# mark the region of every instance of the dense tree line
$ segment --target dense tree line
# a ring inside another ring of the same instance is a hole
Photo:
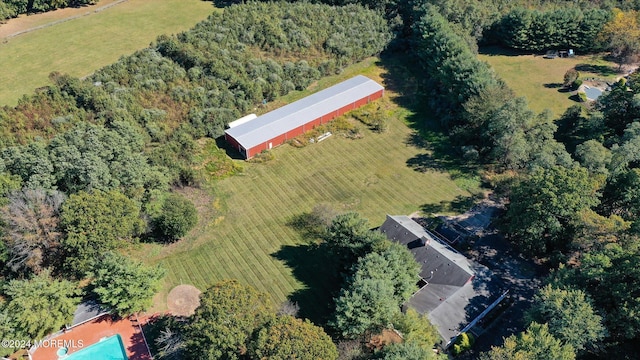
[[[550,281],[554,285],[540,290],[526,318],[528,329],[505,340],[505,344],[485,355],[490,359],[546,358],[564,358],[611,353],[625,354],[632,350],[615,345],[629,343],[637,338],[634,310],[633,272],[620,265],[628,261],[637,248],[638,156],[637,75],[632,75],[628,82],[622,80],[597,102],[595,109],[585,117],[580,107],[569,109],[556,126],[547,113],[537,115],[529,110],[525,100],[516,98],[511,90],[494,75],[488,66],[476,58],[473,44],[443,16],[440,8],[426,5],[422,16],[415,19],[413,49],[420,58],[420,65],[430,76],[423,91],[431,109],[435,109],[443,127],[468,161],[481,161],[494,170],[516,170],[505,190],[510,202],[500,228],[525,256],[543,258],[551,267],[572,260]],[[561,12],[566,10],[548,7],[527,11],[532,13]],[[610,9],[600,10],[586,7],[581,11],[602,15],[610,13]],[[611,17],[607,15],[594,22],[602,29]],[[504,14],[523,14],[524,10],[516,8]],[[542,31],[533,37],[539,40],[546,36]],[[600,31],[592,30],[592,36],[600,36]],[[522,39],[533,39],[530,34]]]
[[[381,12],[398,35],[406,36],[412,33],[412,26],[419,17],[419,9],[426,4],[436,6],[439,13],[465,33],[485,44],[499,44],[526,51],[540,51],[558,47],[571,48],[584,52],[598,51],[606,48],[607,44],[598,40],[598,33],[612,16],[612,9],[617,8],[625,12],[640,10],[640,1],[608,0],[599,1],[579,0],[575,1],[559,0],[490,0],[486,1],[474,0],[386,0],[382,1],[360,0],[316,0],[314,1],[334,5],[344,5],[357,3]],[[220,5],[226,4],[221,1]]]
[[[0,0],[0,23],[7,19],[16,17],[21,14],[44,12],[67,7],[74,7],[86,5],[95,4],[96,0]]]
[[[380,14],[356,5],[341,7],[307,4],[251,4],[228,7],[224,13],[217,12],[191,30],[176,36],[162,36],[151,46],[102,69],[83,80],[52,72],[52,85],[39,89],[35,94],[23,97],[15,108],[0,108],[0,182],[2,233],[0,253],[6,285],[1,289],[5,302],[0,305],[0,330],[6,338],[40,337],[67,324],[80,297],[92,297],[122,317],[147,308],[160,283],[164,270],[147,266],[119,254],[141,239],[176,241],[198,221],[193,203],[170,190],[172,186],[196,185],[200,175],[193,170],[198,138],[222,136],[226,123],[292,90],[301,90],[324,75],[338,73],[345,66],[381,52],[392,37],[387,24]],[[295,318],[269,315],[261,325],[248,333],[243,348],[260,357],[290,358],[294,354],[311,359],[337,357],[335,346],[321,328]],[[218,348],[232,358],[239,348]],[[194,321],[192,341],[196,341],[196,326]],[[192,358],[211,352],[203,349]],[[51,285],[42,286],[45,278]],[[205,313],[206,300],[200,313]]]
[[[514,169],[529,168],[535,165],[547,167],[559,164],[566,165],[572,161],[561,144],[557,143],[553,138],[556,127],[548,113],[534,114],[528,107],[525,99],[515,97],[513,93],[493,72],[487,64],[479,60],[463,36],[455,32],[453,27],[438,11],[435,6],[425,6],[424,14],[415,24],[414,50],[420,59],[419,65],[430,76],[426,82],[423,96],[440,120],[440,124],[467,159],[493,165],[500,169]]]
[[[573,49],[582,53],[601,51],[606,46],[600,42],[598,37],[611,15],[611,11],[598,8],[582,9],[573,7],[550,10],[541,10],[525,8],[515,8],[502,17],[488,36],[495,36],[500,43],[515,49],[538,52],[559,48],[568,49]]]

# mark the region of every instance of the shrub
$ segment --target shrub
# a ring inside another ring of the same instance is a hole
[[[383,133],[388,129],[388,125],[386,121],[383,117],[379,116],[376,116],[372,121],[371,126],[371,130],[377,133]]]
[[[579,79],[577,79],[573,81],[571,87],[573,90],[577,90],[583,83],[583,80]]]
[[[5,20],[16,17],[17,13],[15,8],[9,5],[2,2],[0,2],[0,23],[6,22],[5,21]]]
[[[563,85],[565,88],[569,88],[571,86],[578,80],[579,76],[579,72],[574,69],[570,69],[565,73],[564,77],[564,81]]]
[[[257,154],[252,158],[248,161],[255,163],[264,163],[275,159],[275,155],[271,151],[267,150],[263,150],[261,153]]]
[[[588,100],[586,93],[582,91],[581,91],[577,94],[580,102],[587,102]]]
[[[456,341],[453,346],[452,351],[453,355],[458,355],[471,348],[473,345],[475,341],[473,335],[465,332],[466,333],[461,333],[456,340]]]
[[[155,220],[155,226],[158,233],[159,237],[167,241],[174,241],[185,235],[188,231],[194,227],[197,222],[197,212],[192,202],[180,195],[176,194],[170,194],[165,200],[162,206],[160,215]]]

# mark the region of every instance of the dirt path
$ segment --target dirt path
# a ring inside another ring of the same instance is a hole
[[[66,8],[39,14],[29,15],[21,15],[16,18],[8,20],[7,23],[0,25],[0,39],[8,39],[26,33],[38,30],[81,17],[90,15],[104,10],[129,0],[100,0],[97,4],[88,6],[73,8],[75,7]]]

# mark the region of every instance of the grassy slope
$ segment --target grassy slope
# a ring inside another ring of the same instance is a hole
[[[106,10],[9,39],[6,43],[0,44],[0,63],[2,67],[0,74],[0,105],[14,105],[23,94],[32,92],[35,88],[48,84],[48,74],[54,70],[80,77],[88,75],[97,69],[114,62],[121,56],[147,46],[159,35],[175,33],[186,30],[207,17],[214,10],[212,3],[199,0],[129,0]]]
[[[560,116],[569,107],[577,103],[569,99],[570,93],[559,92],[559,85],[562,85],[564,75],[566,71],[580,64],[588,64],[613,68],[618,66],[603,60],[598,56],[581,56],[569,58],[545,59],[541,56],[526,55],[498,54],[489,52],[479,55],[480,59],[489,63],[499,76],[514,90],[517,95],[526,97],[532,110],[540,112],[546,109],[551,110],[556,118]],[[594,77],[612,80],[615,76],[610,73],[592,73],[581,71],[581,78]]]
[[[368,217],[373,227],[381,224],[386,214],[409,214],[419,209],[421,205],[449,201],[458,196],[467,196],[446,173],[432,171],[418,172],[407,166],[407,160],[427,151],[405,143],[413,131],[405,125],[404,119],[412,113],[393,104],[394,117],[390,122],[388,131],[382,134],[373,134],[366,129],[364,139],[351,140],[338,136],[333,136],[323,142],[300,149],[285,145],[273,150],[277,159],[265,164],[246,163],[244,173],[216,182],[207,204],[201,204],[205,217],[187,239],[168,247],[146,244],[143,249],[146,258],[159,263],[169,270],[164,289],[156,299],[155,310],[164,310],[167,291],[180,283],[190,283],[202,289],[224,278],[235,278],[270,294],[273,300],[279,302],[310,284],[314,284],[306,299],[316,299],[320,305],[329,285],[323,277],[321,264],[309,264],[316,260],[299,247],[304,241],[294,229],[286,225],[292,217],[311,210],[316,203],[328,203],[340,211],[355,210]],[[352,67],[342,74],[322,81],[312,88],[320,89],[359,73],[367,75],[379,81],[382,70],[372,59]],[[287,96],[287,101],[304,96],[307,92]],[[203,201],[203,196],[196,194],[193,198]],[[389,90],[386,96],[394,97]],[[213,217],[209,212],[218,212]]]

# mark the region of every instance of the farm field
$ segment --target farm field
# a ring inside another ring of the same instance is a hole
[[[0,73],[0,105],[15,105],[19,98],[49,83],[48,76],[53,70],[79,77],[87,76],[97,69],[115,62],[120,56],[131,53],[147,46],[160,35],[177,33],[188,29],[207,17],[215,9],[211,2],[199,0],[129,0],[102,11],[3,40],[0,44],[0,61],[4,70]],[[33,20],[28,18],[17,19],[31,22],[35,25],[43,25],[42,20]],[[60,20],[55,15],[48,15],[51,22]]]
[[[617,64],[603,60],[601,56],[578,56],[571,58],[544,59],[541,55],[518,55],[500,52],[493,48],[481,52],[479,59],[487,62],[517,95],[526,97],[531,109],[538,113],[546,109],[551,110],[554,118],[560,117],[567,108],[578,103],[568,98],[572,93],[558,91],[562,84],[564,75],[568,69],[577,67],[583,79],[591,77],[613,81],[618,74],[616,72]]]
[[[365,129],[363,138],[354,140],[335,135],[320,143],[300,148],[284,145],[273,150],[275,159],[263,164],[242,162],[244,173],[214,182],[206,195],[200,189],[189,195],[200,209],[201,221],[188,237],[180,242],[166,247],[146,243],[140,251],[152,262],[161,264],[168,272],[163,291],[156,297],[155,311],[164,310],[166,295],[171,288],[181,283],[192,284],[203,290],[210,285],[225,278],[235,278],[269,294],[277,304],[293,293],[308,290],[307,298],[323,299],[328,295],[322,285],[330,286],[323,277],[322,263],[303,249],[306,242],[296,230],[287,224],[295,217],[311,210],[316,204],[327,203],[338,211],[358,211],[370,220],[371,227],[380,225],[387,214],[412,214],[425,204],[433,204],[471,195],[468,191],[462,190],[447,173],[435,171],[418,172],[407,165],[408,161],[425,154],[427,150],[411,145],[409,139],[414,132],[405,123],[405,117],[411,113],[392,104],[393,117],[386,132],[378,135]],[[340,75],[321,81],[317,88],[323,88],[360,72],[380,82],[381,69],[373,59],[352,67]],[[394,97],[393,93],[387,90],[386,97]],[[306,289],[309,282],[314,284],[313,289]],[[306,92],[293,95],[303,97]],[[324,306],[321,300],[317,306]]]
[[[127,0],[98,0],[95,4],[76,7],[67,7],[41,13],[31,14],[20,14],[18,17],[9,19],[0,25],[0,39],[9,38],[24,33],[36,30],[46,26],[50,26],[59,22],[66,21],[77,17],[89,15],[91,13],[100,11],[116,4]]]

